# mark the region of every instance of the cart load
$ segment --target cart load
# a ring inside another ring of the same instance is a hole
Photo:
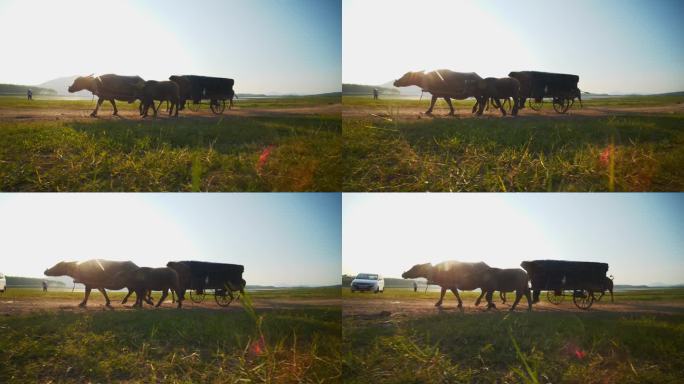
[[[244,269],[244,265],[196,261],[181,261],[179,262],[169,262],[167,266],[174,269],[178,273],[180,282],[183,287],[190,291],[190,297],[191,301],[198,303],[202,302],[207,295],[213,295],[216,303],[222,306],[228,306],[234,299],[238,299],[240,294],[244,293],[244,288],[246,283],[242,276]]]
[[[516,72],[510,72],[509,76],[517,79],[520,83],[520,107],[524,106],[525,100],[529,99],[529,107],[538,111],[543,106],[544,98],[552,98],[554,110],[559,113],[565,113],[574,103],[575,98],[579,99],[581,105],[581,93],[578,87],[579,76],[571,74],[565,74],[534,71],[520,71]]]
[[[565,291],[572,291],[573,301],[578,308],[588,309],[596,299],[594,293],[599,292],[603,293],[607,279],[606,273],[609,267],[608,263],[551,260],[522,261],[521,267],[526,270],[530,279],[533,292],[533,301],[538,303],[540,291],[547,291],[547,299],[554,304],[560,304],[565,296]]]
[[[235,80],[230,78],[211,77],[207,76],[189,75],[184,75],[180,76],[173,76],[169,79],[181,83],[181,94],[182,103],[189,101],[187,105],[190,110],[194,111],[198,111],[203,100],[208,100],[210,108],[214,114],[221,114],[225,109],[227,99],[229,102],[229,109],[233,104],[233,98],[235,97],[234,86]]]

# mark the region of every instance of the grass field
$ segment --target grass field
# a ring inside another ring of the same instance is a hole
[[[391,383],[678,383],[684,371],[684,315],[611,312],[506,312],[441,312],[435,310],[434,314],[418,316],[343,316],[343,373],[348,383],[384,382]],[[352,294],[344,290],[345,306],[360,302],[378,300],[384,296],[386,300],[425,300],[436,301],[437,293],[417,294],[409,290],[388,290],[383,294]],[[631,291],[616,293],[616,302],[631,300],[684,300],[684,288],[646,291]],[[466,305],[470,305],[477,293],[465,292]]]
[[[378,102],[362,97],[344,97],[343,127],[344,149],[343,158],[345,191],[678,191],[684,188],[684,116],[675,108],[684,101],[683,97],[647,97],[596,99],[587,101],[584,109],[566,116],[553,116],[551,106],[547,105],[541,114],[527,112],[516,118],[499,118],[495,113],[481,118],[445,118],[446,109],[436,110],[437,117],[430,118],[419,115],[427,106],[427,100],[382,100]],[[674,108],[672,112],[655,113],[629,112],[634,107],[651,107]],[[455,108],[463,113],[468,112],[473,101],[458,101]],[[607,112],[601,108],[617,108]]]
[[[255,309],[262,293],[248,296],[255,306],[243,304],[244,310],[223,311],[206,308],[119,310],[48,311],[38,309],[26,314],[0,317],[0,382],[74,382],[154,382],[187,383],[196,382],[219,383],[256,382],[285,383],[327,383],[340,381],[341,324],[339,306],[310,305],[291,309]],[[0,296],[0,306],[11,300],[42,300],[73,299],[75,305],[84,293],[50,292],[46,294],[34,289],[14,289]],[[303,296],[307,298],[339,298],[339,288],[303,289],[269,291],[265,296],[291,299]],[[101,305],[101,297],[94,295],[90,298],[98,303],[90,306]],[[114,297],[120,298],[123,293],[114,293]]]
[[[329,113],[258,114],[276,105],[286,110],[291,107],[314,106],[327,107],[333,100],[327,97],[277,101],[272,99],[249,101],[257,111],[248,116],[227,112],[221,117],[212,117],[208,111],[205,116],[174,119],[110,119],[66,118],[57,120],[10,118],[0,119],[0,189],[4,191],[339,191],[341,187],[341,124],[339,114]],[[0,114],[22,114],[24,108],[35,114],[56,113],[83,110],[85,115],[92,104],[86,101],[36,100],[27,107],[28,102],[14,98],[0,98]],[[132,113],[137,107],[123,103],[121,110]],[[108,116],[112,110],[101,110],[100,114]]]

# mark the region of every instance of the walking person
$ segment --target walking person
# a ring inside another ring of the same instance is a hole
[[[47,292],[48,288],[48,285],[46,281],[44,279],[42,282],[42,286],[43,292]]]
[[[27,92],[27,96],[28,100],[32,100],[32,94],[33,94],[31,89],[28,89]]]
[[[378,100],[379,98],[379,93],[377,88],[373,88],[373,96],[374,100]]]

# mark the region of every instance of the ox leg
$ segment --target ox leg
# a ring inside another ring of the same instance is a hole
[[[519,98],[515,96],[513,98],[513,104],[511,113],[513,116],[517,116],[520,107],[519,102]]]
[[[500,297],[503,304],[507,303],[506,302],[506,293],[504,291],[500,291]]]
[[[533,295],[533,299],[532,303],[536,303],[540,301],[539,300],[540,290],[534,290]]]
[[[435,305],[436,307],[440,307],[442,305],[443,299],[445,295],[447,289],[444,287],[442,287],[441,290],[440,297],[438,301]]]
[[[91,114],[89,115],[92,117],[96,117],[97,115],[97,113],[104,100],[102,98],[98,98],[98,100],[95,108]]]
[[[483,298],[486,292],[483,289],[481,293],[481,294],[477,299],[475,302],[475,306],[479,306],[480,303],[482,298]]]
[[[437,100],[437,97],[433,95],[431,99],[431,103],[429,109],[424,113],[428,115],[432,114],[433,109],[435,104]]]
[[[165,300],[168,295],[168,288],[167,288],[162,291],[162,295],[159,301],[156,306],[157,307],[159,307],[164,300]]]
[[[185,289],[179,289],[176,291],[177,297],[177,301],[178,303],[177,308],[182,308],[182,303],[184,300]]]
[[[112,105],[114,110],[113,115],[118,116],[118,110],[116,106],[115,100],[113,99],[111,99],[109,100]]]
[[[456,296],[458,303],[457,308],[461,310],[462,313],[463,311],[463,305],[462,300],[458,292],[458,289],[456,288],[451,288],[452,293]]]
[[[450,111],[449,115],[454,115],[454,108],[452,104],[451,99],[448,97],[446,97],[444,98],[448,105],[450,109]]]
[[[501,111],[501,112],[503,116],[506,116],[506,112],[504,108],[503,107],[503,103],[501,103],[499,99],[493,98],[492,99],[492,104]]]
[[[98,288],[98,289],[103,295],[106,301],[106,305],[107,307],[111,307],[110,300],[108,297],[108,296],[105,289],[103,288]]]
[[[88,299],[92,288],[88,286],[86,286],[85,291],[85,295],[84,299],[79,305],[79,307],[85,307],[87,304]]]
[[[130,297],[133,291],[129,288],[128,287],[128,292],[127,294],[122,301],[122,305],[127,303],[128,298]]]
[[[525,287],[524,294],[528,302],[528,311],[532,311],[532,302],[530,290],[528,287]]]
[[[524,290],[522,290],[518,289],[517,291],[516,289],[516,297],[512,306],[510,309],[512,311],[515,309],[522,297],[524,293]]]
[[[153,299],[151,295],[152,291],[150,290],[146,290],[144,293],[141,303],[142,305],[142,301],[150,305],[154,305]]]
[[[478,100],[479,107],[477,113],[478,116],[480,116],[483,114],[487,99],[483,97],[479,97]]]
[[[486,292],[486,296],[485,297],[488,304],[487,306],[487,310],[491,309],[492,308],[496,309],[496,307],[494,303],[493,302],[493,296],[494,290],[490,290]]]

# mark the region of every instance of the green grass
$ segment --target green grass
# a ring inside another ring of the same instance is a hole
[[[641,116],[625,115],[606,117],[545,118],[538,117],[462,119],[454,118],[425,118],[412,121],[382,120],[369,117],[352,117],[343,119],[343,191],[678,191],[684,189],[684,117],[680,115]],[[398,110],[390,108],[387,113],[391,118]]]
[[[64,122],[55,121],[17,122],[0,121],[0,190],[5,191],[321,191],[340,191],[341,154],[340,121],[338,116],[238,117],[225,116],[214,120],[181,119],[177,120]],[[260,157],[267,148],[272,148],[270,155],[260,166]]]
[[[75,312],[43,311],[0,318],[0,382],[154,382],[187,383],[196,382],[219,383],[257,382],[286,383],[328,383],[340,381],[341,315],[339,306],[323,306],[284,310],[254,310],[248,302],[261,299],[257,293],[248,297],[244,310],[222,311],[195,308],[126,310]],[[59,292],[44,293],[34,289],[15,290],[6,292],[20,298],[75,298],[83,293]],[[328,289],[297,291],[292,298],[307,292],[307,297],[340,297]],[[287,289],[269,293],[288,299]]]
[[[684,371],[684,316],[629,315],[605,313],[531,313],[440,314],[411,319],[356,320],[347,318],[343,319],[343,374],[347,383],[383,382],[388,383],[488,383],[492,382],[513,383],[677,383]]]

